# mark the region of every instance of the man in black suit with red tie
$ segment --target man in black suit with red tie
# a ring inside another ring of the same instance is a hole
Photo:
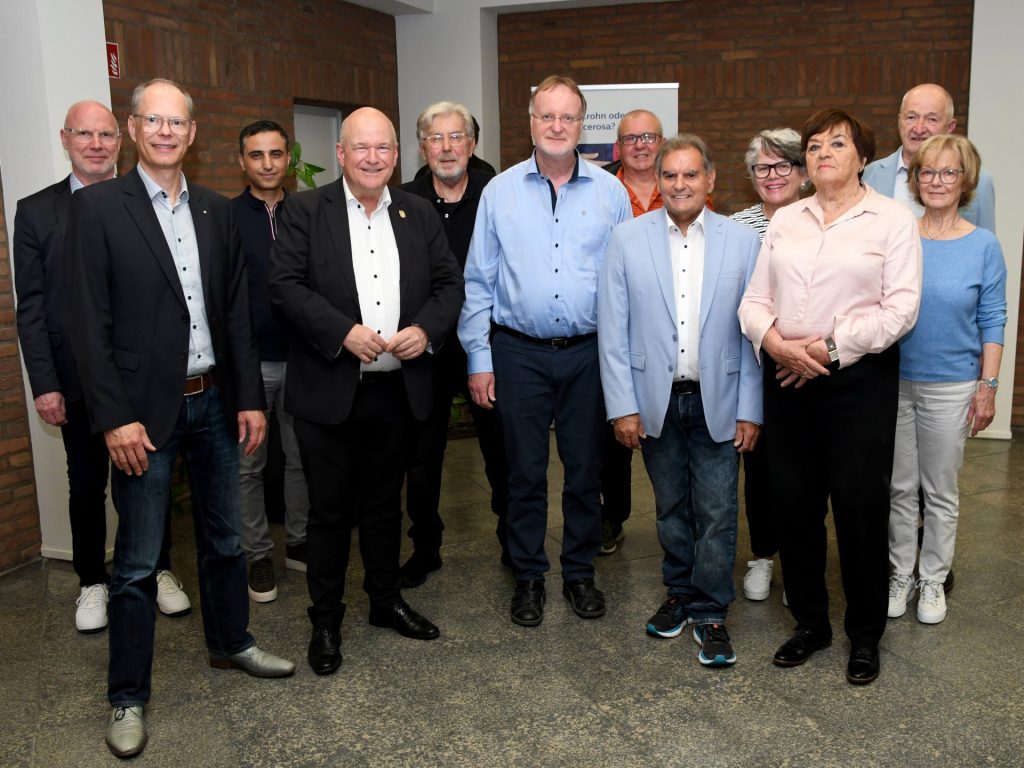
[[[239,443],[251,454],[265,436],[263,385],[250,315],[239,234],[227,198],[187,181],[181,167],[197,132],[191,97],[172,81],[155,79],[134,89],[127,126],[139,152],[137,168],[111,182],[92,186],[75,195],[68,238],[71,256],[73,341],[93,431],[103,436],[113,463],[112,492],[119,518],[110,600],[108,697],[112,710],[106,736],[107,745],[118,758],[132,757],[145,748],[144,708],[151,694],[155,620],[156,566],[176,458],[183,455],[190,481],[205,639],[211,667],[242,670],[260,678],[292,675],[295,665],[260,649],[247,629],[249,614],[245,560],[239,541]]]
[[[344,178],[328,186],[290,196],[284,201],[271,258],[270,295],[292,332],[287,372],[285,410],[291,412],[309,487],[310,509],[307,527],[307,583],[312,604],[308,610],[313,629],[307,660],[316,674],[332,674],[342,662],[340,627],[345,611],[343,600],[352,526],[358,514],[360,548],[365,572],[364,587],[370,598],[370,624],[393,628],[406,637],[427,640],[439,637],[439,629],[405,603],[400,594],[401,488],[414,421],[426,420],[432,407],[432,359],[456,321],[463,298],[463,280],[436,213],[423,198],[387,186],[397,162],[398,147],[394,126],[380,110],[362,107],[343,120],[337,154]]]

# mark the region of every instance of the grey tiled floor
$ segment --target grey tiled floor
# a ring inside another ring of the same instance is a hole
[[[882,675],[871,687],[853,688],[843,679],[847,647],[841,631],[842,599],[833,549],[829,565],[836,643],[802,667],[785,671],[770,664],[771,655],[793,627],[777,580],[765,603],[736,600],[728,623],[740,661],[730,670],[701,668],[692,639],[657,640],[644,636],[643,623],[661,601],[660,561],[649,482],[638,457],[634,464],[634,510],[621,551],[598,562],[598,580],[609,596],[609,615],[598,621],[578,621],[559,594],[557,573],[551,576],[546,620],[538,629],[516,628],[506,617],[512,577],[499,566],[486,482],[474,440],[451,443],[442,502],[448,526],[442,570],[406,598],[443,628],[441,640],[423,644],[368,625],[357,555],[354,559],[345,632],[345,663],[334,677],[317,678],[304,662],[308,631],[304,580],[278,562],[280,598],[274,603],[252,606],[251,629],[262,645],[300,663],[295,677],[269,682],[207,667],[198,612],[179,620],[158,617],[153,697],[146,713],[151,740],[138,766],[731,766],[1021,766],[1024,757],[1024,545],[1024,449],[1007,442],[970,441],[962,479],[961,522],[956,561],[957,582],[944,624],[924,627],[909,613],[890,622],[882,646]],[[117,765],[103,744],[107,634],[81,636],[72,626],[76,580],[69,564],[51,561],[30,565],[0,579],[0,697],[4,712],[0,741],[0,767]],[[175,518],[175,568],[197,603],[191,525],[185,517]],[[549,555],[558,559],[560,468],[553,461]],[[747,532],[742,516],[735,578],[739,586],[747,557]]]

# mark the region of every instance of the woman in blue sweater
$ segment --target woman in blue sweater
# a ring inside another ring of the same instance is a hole
[[[957,210],[972,199],[982,162],[973,144],[961,135],[932,136],[919,149],[908,167],[909,190],[926,211],[919,221],[924,257],[922,296],[917,326],[900,341],[901,360],[896,442],[892,479],[889,529],[891,572],[888,617],[902,616],[915,589],[914,570],[918,542],[919,486],[924,496],[924,532],[920,551],[917,617],[921,623],[936,624],[947,616],[943,584],[952,562],[958,518],[958,477],[968,432],[972,437],[992,423],[1007,314],[1005,292],[1006,270],[1000,246],[993,233],[975,226],[961,217]]]

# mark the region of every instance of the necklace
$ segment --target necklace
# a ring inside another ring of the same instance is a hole
[[[921,220],[921,230],[924,236],[930,240],[937,240],[942,239],[942,235],[946,234],[955,230],[958,226],[961,220],[961,216],[957,213],[950,224],[935,231],[931,231],[929,227],[928,222],[924,216]]]

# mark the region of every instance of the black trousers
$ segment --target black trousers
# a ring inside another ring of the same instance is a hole
[[[307,611],[313,625],[338,629],[345,613],[344,594],[353,523],[358,523],[360,552],[365,570],[364,588],[374,606],[390,606],[399,596],[399,560],[401,536],[401,491],[408,441],[414,428],[400,370],[377,381],[359,383],[349,418],[339,425],[323,424],[295,417],[294,426],[309,489],[310,509],[307,530],[307,586],[312,604]]]
[[[881,353],[866,356],[848,368],[830,367],[831,375],[814,378],[801,388],[781,388],[775,378],[775,362],[766,356],[764,368],[765,429],[769,436],[768,464],[779,527],[780,557],[790,609],[799,626],[830,634],[829,601],[825,578],[827,546],[825,520],[831,502],[846,602],[844,629],[854,645],[877,645],[884,631],[887,617],[888,521],[898,388],[899,351],[896,344]]]
[[[744,477],[744,501],[752,554],[757,558],[772,558],[778,551],[777,525],[770,485],[770,478],[767,455],[767,430],[762,429],[754,451],[743,453]]]
[[[633,450],[624,446],[615,439],[613,426],[607,423],[604,439],[604,452],[600,477],[601,501],[601,512],[602,522],[609,522],[620,529],[631,513],[631,465]]]
[[[92,433],[84,399],[65,401],[66,422],[60,429],[66,455],[69,490],[69,519],[72,537],[72,563],[81,586],[111,583],[105,566],[106,518],[106,490],[110,471],[109,454],[103,435]],[[171,517],[168,513],[166,517],[165,531],[157,566],[158,570],[170,569]]]
[[[452,399],[457,394],[462,394],[469,404],[491,491],[491,508],[497,519],[496,533],[503,551],[507,553],[507,511],[508,473],[501,427],[496,411],[483,409],[473,403],[468,392],[467,366],[466,355],[457,339],[451,338],[434,361],[433,395],[434,399],[431,415],[425,422],[417,425],[414,448],[406,475],[406,508],[411,524],[408,534],[417,552],[429,554],[440,549],[444,525],[439,508],[444,459],[446,450]]]

